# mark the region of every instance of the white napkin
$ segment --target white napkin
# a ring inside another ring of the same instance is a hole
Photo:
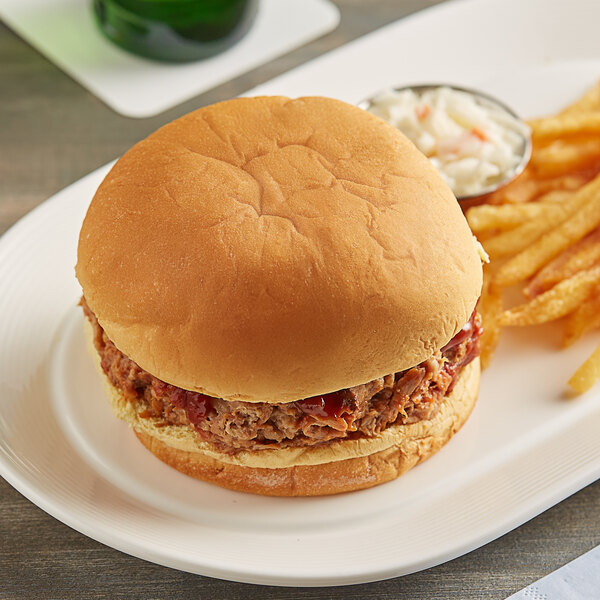
[[[595,600],[600,599],[600,545],[592,550],[532,584],[507,598],[506,600]]]

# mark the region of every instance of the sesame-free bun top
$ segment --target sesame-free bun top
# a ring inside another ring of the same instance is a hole
[[[328,98],[261,97],[236,99],[202,108],[168,124],[134,146],[113,167],[94,196],[80,233],[76,271],[87,303],[114,344],[149,373],[173,385],[229,400],[288,402],[353,386],[419,364],[451,339],[468,320],[480,293],[483,274],[475,242],[452,192],[426,158],[395,128],[360,108]]]

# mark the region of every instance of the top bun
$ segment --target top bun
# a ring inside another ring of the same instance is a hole
[[[419,364],[448,342],[467,322],[481,292],[482,271],[476,243],[451,191],[424,155],[395,128],[360,108],[328,98],[257,97],[236,99],[205,107],[164,126],[128,151],[113,167],[94,196],[81,230],[76,269],[87,303],[114,344],[149,373],[173,385],[229,400],[256,402],[288,402],[353,386]]]

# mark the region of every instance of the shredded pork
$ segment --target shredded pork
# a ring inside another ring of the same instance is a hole
[[[242,450],[257,450],[274,447],[307,446],[322,444],[335,439],[375,435],[391,424],[409,424],[434,417],[461,370],[479,354],[480,316],[475,312],[463,329],[446,346],[422,363],[410,369],[376,379],[367,383],[326,395],[294,402],[277,404],[228,401],[185,390],[166,383],[154,377],[117,349],[108,337],[83,299],[83,309],[94,330],[94,345],[100,356],[102,368],[113,386],[121,390],[128,401],[139,405],[141,417],[158,419],[162,425],[174,424],[194,427],[200,437],[223,452],[232,453]]]

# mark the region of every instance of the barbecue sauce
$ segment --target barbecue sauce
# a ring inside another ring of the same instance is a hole
[[[174,387],[170,397],[171,403],[178,408],[185,410],[187,417],[191,424],[196,425],[206,418],[213,408],[213,399],[206,395],[181,389]]]
[[[482,331],[481,323],[481,319],[476,311],[474,311],[469,320],[464,326],[441,350],[442,354],[443,354],[461,344],[467,339],[473,336],[474,332],[478,338]]]
[[[295,405],[304,413],[312,416],[324,418],[340,418],[346,407],[344,400],[345,396],[344,391],[339,391],[328,394],[317,396],[295,402]]]

